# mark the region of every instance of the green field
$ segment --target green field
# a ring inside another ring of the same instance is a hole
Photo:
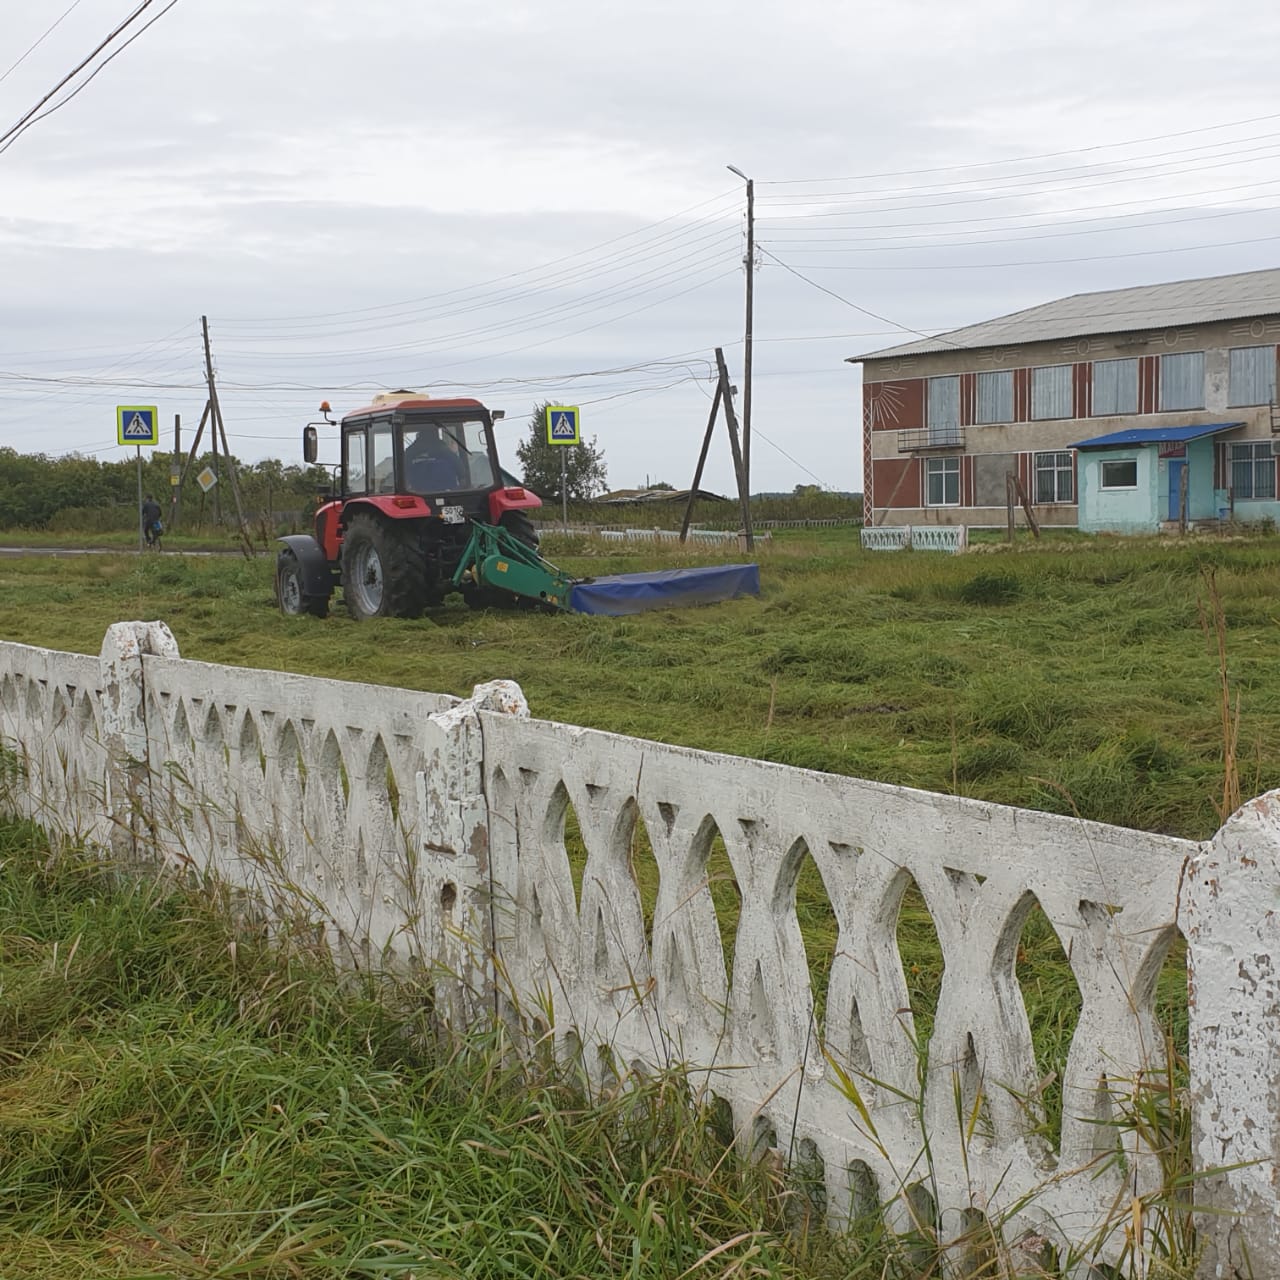
[[[465,694],[478,682],[503,676],[521,682],[535,715],[668,741],[1202,838],[1215,830],[1224,799],[1280,784],[1280,601],[1280,539],[1259,536],[1172,543],[1064,538],[1007,550],[993,544],[961,557],[862,553],[852,532],[781,533],[761,556],[762,597],[623,620],[521,613],[472,613],[458,602],[419,620],[356,624],[339,609],[327,621],[282,618],[273,607],[269,558],[116,555],[0,562],[1,637],[51,647],[96,653],[107,624],[127,617],[169,622],[186,657]],[[1059,1077],[1080,1002],[1062,947],[1041,914],[1033,913],[1024,930],[1017,966],[1043,1076],[1043,1122],[1051,1139],[1061,1112]],[[918,895],[909,894],[899,920],[899,940],[919,1030],[926,1035],[942,972],[936,934]],[[575,574],[596,574],[715,559],[670,550],[618,554],[617,547],[551,538],[546,552]],[[815,873],[802,878],[797,902],[819,1006],[834,939],[830,906]],[[1185,1048],[1185,979],[1180,951],[1168,961],[1160,986],[1161,1016],[1176,1051]],[[721,849],[709,868],[726,951],[731,955],[737,916],[737,889]],[[759,1274],[827,1274],[832,1254],[771,1263]],[[669,1259],[634,1274],[662,1276]],[[651,909],[653,885],[645,881],[641,895]],[[567,843],[581,861],[571,822]]]
[[[356,624],[339,609],[327,621],[282,618],[271,604],[271,560],[163,555],[0,561],[0,638],[95,653],[108,623],[125,618],[163,618],[187,657],[464,694],[477,682],[504,676],[521,682],[535,715],[661,740],[1202,838],[1216,829],[1223,790],[1223,733],[1218,656],[1205,627],[1211,571],[1222,600],[1230,696],[1239,700],[1238,773],[1246,795],[1280,783],[1280,538],[1185,542],[1062,539],[1005,553],[997,545],[960,557],[860,552],[854,531],[782,532],[761,556],[763,596],[700,609],[659,612],[627,619],[469,611],[458,601],[419,620]],[[613,546],[551,538],[547,552],[575,574],[597,574],[711,559],[667,548],[621,555]]]

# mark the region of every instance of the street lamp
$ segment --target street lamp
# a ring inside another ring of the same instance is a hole
[[[745,492],[750,493],[750,463],[752,384],[753,286],[755,250],[754,241],[754,184],[752,179],[734,165],[726,165],[727,169],[746,183],[747,236],[744,353],[744,390],[742,408],[742,438],[743,480]]]

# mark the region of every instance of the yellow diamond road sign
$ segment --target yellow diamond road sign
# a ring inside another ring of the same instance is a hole
[[[206,466],[196,477],[198,483],[202,490],[206,493],[216,485],[218,481],[218,477],[211,467]]]
[[[158,412],[156,406],[117,406],[117,432],[118,444],[125,446],[129,445],[155,447],[159,444],[159,435]]]
[[[547,406],[546,411],[546,436],[548,445],[576,445],[580,443],[580,417],[578,407],[556,406]]]

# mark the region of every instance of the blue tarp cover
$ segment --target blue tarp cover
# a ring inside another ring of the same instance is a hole
[[[759,593],[759,570],[755,563],[669,570],[602,577],[576,585],[571,589],[569,601],[572,610],[584,614],[619,616],[655,609],[711,603]]]

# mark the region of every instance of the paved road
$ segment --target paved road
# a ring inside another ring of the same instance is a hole
[[[0,558],[49,557],[71,557],[89,555],[106,555],[139,554],[136,548],[85,548],[22,546],[0,546]],[[243,553],[237,549],[215,550],[184,550],[179,551],[161,552],[156,554],[192,556],[239,556]]]

